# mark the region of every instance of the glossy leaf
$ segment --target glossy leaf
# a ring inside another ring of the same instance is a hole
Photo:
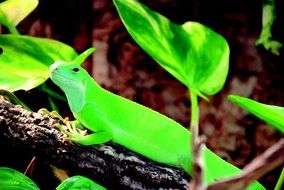
[[[4,25],[13,33],[14,28],[28,15],[36,8],[39,2],[37,1],[39,0],[6,0],[0,4],[0,24],[2,24]]]
[[[0,47],[3,52],[0,56],[0,89],[4,89],[9,91],[24,90],[29,90],[36,87],[46,81],[49,77],[49,66],[53,63],[58,60],[71,61],[78,56],[74,49],[67,45],[57,41],[49,39],[39,38],[29,36],[17,35],[7,34],[9,35],[0,35]]]
[[[219,91],[223,86],[228,73],[229,47],[225,39],[220,35],[203,25],[196,22],[187,22],[182,25],[175,24],[163,16],[151,10],[137,1],[135,0],[113,0],[121,18],[128,31],[139,45],[163,67],[191,90],[192,90],[200,96],[203,94],[208,95],[213,95]]]
[[[39,190],[39,189],[35,183],[29,178],[23,174],[13,169],[4,167],[0,167],[0,189],[3,190]]]
[[[85,177],[81,176],[73,176],[63,181],[56,189],[57,190],[105,190],[107,189],[89,179]]]
[[[284,108],[282,107],[275,106],[263,104],[252,100],[251,99],[233,95],[229,95],[231,96],[228,96],[228,99],[234,103],[239,106],[258,117],[259,118],[265,121],[265,122],[281,132],[284,133]]]

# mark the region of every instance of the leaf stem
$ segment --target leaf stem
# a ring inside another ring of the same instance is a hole
[[[6,27],[8,28],[8,29],[11,34],[20,35],[19,31],[17,30],[15,26],[11,25],[10,25]]]
[[[48,100],[49,104],[52,111],[60,112],[59,111],[59,109],[58,108],[51,97],[49,95]]]
[[[199,134],[199,114],[198,97],[196,93],[192,91],[190,91],[191,105],[191,120],[190,129],[192,133],[191,145],[193,158],[193,167],[191,184],[191,188],[194,189],[205,190],[207,186],[204,182],[204,178],[205,170],[203,160],[203,151],[205,147],[204,145],[205,141],[205,137],[204,136],[200,137]]]
[[[190,91],[191,107],[191,114],[190,131],[194,132],[195,130],[195,135],[197,134],[198,137],[198,131],[199,115],[198,98],[195,92]]]
[[[46,93],[51,97],[55,99],[59,100],[63,102],[66,102],[67,101],[65,97],[62,95],[61,95],[53,90],[54,89],[49,88],[44,82],[43,84],[39,86],[39,88],[41,91]]]
[[[27,110],[31,111],[31,110],[27,105],[17,98],[17,96],[13,94],[13,93],[3,89],[0,89],[0,95],[7,97],[9,100],[15,104],[23,106],[23,108],[25,108]]]
[[[279,178],[275,187],[274,190],[280,190],[283,184],[284,180],[284,167],[283,167]]]

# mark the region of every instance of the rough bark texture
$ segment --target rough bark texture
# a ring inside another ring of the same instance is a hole
[[[26,149],[32,150],[36,156],[47,161],[58,168],[67,169],[76,174],[80,174],[90,178],[96,181],[110,189],[186,189],[189,178],[185,173],[177,169],[167,167],[160,165],[129,151],[118,145],[112,143],[108,143],[104,145],[84,146],[70,142],[64,141],[64,134],[52,126],[60,120],[25,110],[20,106],[16,106],[6,101],[0,100],[0,139],[7,141],[14,147],[19,146]]]

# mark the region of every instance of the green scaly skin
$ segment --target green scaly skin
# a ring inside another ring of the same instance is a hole
[[[121,145],[150,159],[157,162],[183,169],[190,175],[192,169],[191,134],[188,130],[173,120],[161,114],[146,107],[112,93],[99,86],[87,72],[79,65],[94,51],[93,47],[82,54],[70,63],[59,61],[55,62],[50,68],[51,72],[51,80],[65,92],[69,105],[74,116],[82,125],[95,133],[87,135],[81,135],[77,133],[69,133],[69,139],[78,143],[85,145],[90,145],[104,143],[110,141]],[[223,160],[207,148],[205,149],[206,179],[207,182],[212,182],[217,179],[239,173],[240,169]],[[263,189],[260,184],[255,183],[250,189]]]

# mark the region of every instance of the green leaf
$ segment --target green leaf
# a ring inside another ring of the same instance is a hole
[[[4,167],[0,167],[0,189],[3,190],[39,190],[39,189],[35,183],[29,178],[23,174],[13,169]]]
[[[252,100],[251,99],[233,95],[229,95],[231,96],[228,96],[228,99],[234,103],[239,106],[258,117],[259,118],[265,121],[265,122],[281,132],[284,133],[284,108],[282,107],[275,106],[263,104]]]
[[[225,39],[220,35],[203,25],[196,22],[187,22],[182,25],[175,24],[163,16],[151,10],[137,1],[135,0],[113,0],[121,18],[128,31],[137,43],[164,68],[186,86],[200,96],[203,94],[208,95],[214,95],[223,87],[228,71],[229,51],[229,47]]]
[[[39,3],[38,0],[9,0],[2,2],[0,5],[0,24],[6,25],[5,26],[9,29],[11,33],[17,33],[16,29],[15,28],[21,21],[35,9]]]
[[[49,66],[57,60],[71,61],[78,56],[74,49],[67,45],[57,41],[49,39],[39,38],[29,36],[6,34],[8,35],[0,35],[0,48],[2,48],[3,52],[0,56],[0,89],[4,89],[10,91],[25,90],[29,90],[36,87],[44,82],[48,79],[50,75]]]
[[[283,44],[277,41],[273,40],[271,40],[272,35],[271,33],[271,29],[276,18],[275,4],[275,0],[266,0],[263,5],[262,24],[262,30],[259,38],[256,42],[256,45],[260,45],[262,44],[265,48],[266,49],[277,55],[279,55],[279,50],[283,45]]]
[[[105,190],[107,189],[89,179],[85,177],[81,176],[73,176],[63,181],[56,189],[57,190]]]

